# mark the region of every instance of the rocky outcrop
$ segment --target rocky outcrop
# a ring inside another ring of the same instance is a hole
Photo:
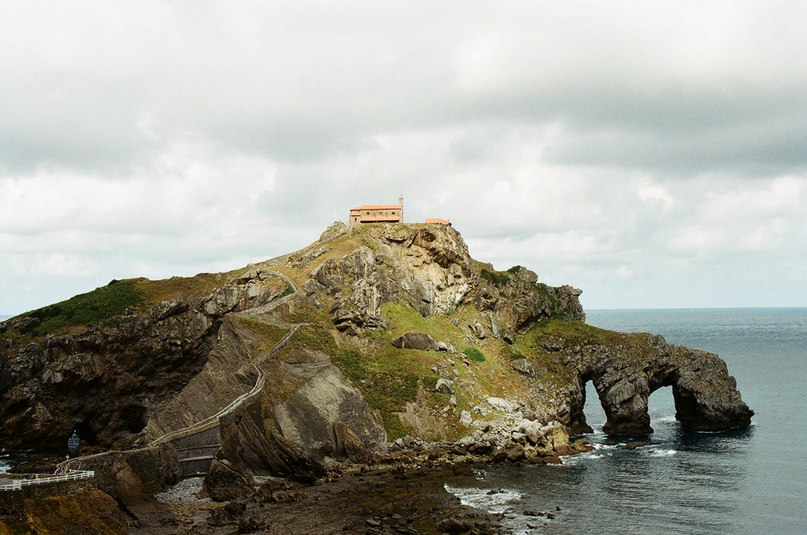
[[[358,462],[369,459],[370,452],[378,451],[386,442],[386,434],[382,425],[361,394],[325,356],[305,351],[286,354],[281,365],[289,376],[286,389],[296,382],[297,386],[290,394],[283,395],[275,389],[269,390],[220,419],[222,442],[220,457],[229,461],[240,470],[258,475],[282,475],[303,481],[311,481],[325,474],[325,458],[348,459]]]
[[[75,427],[86,443],[108,446],[131,444],[132,438],[145,428],[150,408],[172,398],[203,366],[220,326],[220,321],[191,308],[190,304],[174,301],[155,306],[143,315],[124,315],[117,326],[94,325],[76,334],[52,335],[16,350],[12,349],[0,358],[0,411],[4,418],[3,442],[6,447],[52,447],[63,443]]]
[[[253,478],[241,471],[236,470],[229,461],[223,460],[214,460],[208,473],[204,480],[204,486],[212,500],[220,502],[245,499],[252,494],[255,483]]]
[[[511,335],[507,332],[501,332],[502,324],[511,327],[521,333],[541,319],[548,317],[564,317],[581,321],[585,321],[585,314],[579,301],[582,291],[570,286],[553,287],[538,282],[537,274],[530,270],[521,266],[516,266],[504,272],[497,272],[488,264],[481,269],[481,285],[475,296],[475,304],[479,309],[490,313],[491,330],[497,338],[497,332],[506,337]]]
[[[609,333],[591,328],[591,336],[580,338],[579,333],[569,337],[551,336],[542,340],[543,348],[555,353],[560,362],[575,375],[565,389],[567,413],[563,419],[574,433],[591,432],[583,413],[585,401],[585,383],[592,380],[607,418],[603,429],[606,433],[620,435],[645,435],[653,432],[648,411],[648,401],[650,394],[663,387],[671,387],[677,412],[676,417],[684,427],[695,430],[713,431],[748,426],[753,412],[742,400],[734,379],[728,373],[726,365],[717,355],[684,347],[667,344],[663,337],[646,334],[628,334]],[[607,333],[608,341],[602,340],[603,333]]]
[[[328,260],[311,273],[311,277],[337,299],[332,312],[334,324],[341,330],[379,326],[385,324],[380,312],[381,303],[392,300],[407,303],[424,315],[451,312],[462,302],[477,280],[467,248],[457,232],[449,228],[439,231],[426,227],[410,227],[406,225],[384,225],[368,231],[373,238],[372,247],[363,247],[337,260]]]
[[[671,348],[671,357],[677,366],[677,372],[670,378],[676,409],[676,417],[685,428],[703,431],[717,431],[731,428],[748,426],[754,413],[742,400],[733,376],[730,376],[725,362],[718,355],[673,344]]]
[[[265,401],[257,398],[241,406],[236,412],[221,419],[221,427],[222,443],[219,455],[233,464],[239,472],[258,475],[269,474],[288,477],[305,482],[312,482],[326,474],[321,456],[310,455],[302,446],[284,437]]]
[[[329,456],[337,456],[341,453],[337,439],[333,426],[340,425],[348,428],[369,449],[374,450],[386,442],[386,434],[383,427],[374,415],[363,396],[335,366],[328,366],[320,371],[274,409],[278,424],[284,436],[305,447],[307,451]]]
[[[396,225],[380,225],[361,229],[369,243],[338,259],[328,260],[317,267],[304,287],[312,291],[323,289],[336,298],[331,310],[332,322],[341,331],[355,334],[364,329],[387,326],[379,307],[386,301],[404,302],[425,316],[451,313],[462,303],[472,300],[481,310],[490,312],[490,330],[495,338],[504,337],[512,341],[512,329],[522,330],[541,318],[560,315],[581,320],[585,317],[579,301],[580,290],[567,286],[557,288],[538,283],[536,273],[518,266],[507,272],[496,272],[489,266],[479,271],[459,233],[451,227]],[[486,336],[483,325],[472,324],[471,328],[480,340]]]

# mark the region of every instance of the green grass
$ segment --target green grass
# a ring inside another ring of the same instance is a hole
[[[294,288],[290,285],[286,287],[286,288],[280,296],[280,298],[281,298],[285,297],[294,293]]]
[[[423,332],[430,335],[436,340],[450,341],[453,343],[460,338],[462,334],[459,328],[452,324],[449,317],[442,315],[437,315],[426,317],[421,316],[418,311],[403,303],[387,302],[381,306],[381,313],[387,321],[390,335],[394,338],[408,332]]]
[[[426,390],[431,392],[435,390],[437,385],[438,377],[431,375],[427,375],[422,378],[423,385]]]
[[[330,355],[337,354],[337,346],[331,333],[330,328],[317,324],[304,324],[298,330],[289,342],[289,347],[294,348],[306,348],[311,350],[320,351]]]
[[[512,352],[508,355],[510,360],[517,360],[524,359],[528,358],[523,354],[518,352]]]
[[[234,320],[254,334],[257,339],[257,344],[256,351],[261,352],[269,350],[281,340],[289,330],[249,318],[241,317],[233,315]]]
[[[420,377],[413,373],[408,373],[402,370],[391,371],[380,366],[378,362],[369,360],[359,352],[352,350],[341,350],[333,357],[333,361],[352,381],[354,385],[360,390],[370,406],[380,412],[386,430],[391,439],[397,438],[412,433],[411,429],[402,422],[395,413],[403,411],[407,402],[415,401],[417,394]]]
[[[229,272],[213,274],[209,273],[203,273],[190,277],[175,277],[159,280],[137,279],[132,280],[138,285],[146,305],[155,304],[168,299],[186,299],[202,297],[208,294],[215,288],[224,285],[236,275],[242,272],[243,268]]]
[[[77,295],[67,300],[28,312],[23,315],[38,319],[41,323],[23,333],[32,337],[59,332],[71,326],[90,324],[111,318],[122,313],[129,307],[136,307],[143,303],[144,299],[135,280],[112,281],[110,284],[87,293]]]
[[[486,361],[486,357],[482,351],[475,347],[471,346],[464,349],[463,353],[469,360],[478,362],[482,362]]]

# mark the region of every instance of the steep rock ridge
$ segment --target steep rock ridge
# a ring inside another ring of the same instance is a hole
[[[288,285],[283,279],[252,267],[241,275],[213,287],[209,294],[186,291],[178,298],[165,299],[147,307],[128,307],[119,315],[26,341],[26,332],[40,323],[35,312],[3,322],[0,337],[0,390],[0,413],[5,417],[1,438],[4,447],[51,447],[61,445],[74,427],[85,441],[105,447],[123,447],[143,438],[148,419],[162,407],[173,402],[178,393],[203,370],[212,349],[217,346],[223,315],[270,302],[282,295]],[[130,282],[139,292],[150,292],[152,284],[183,288],[187,280],[150,281],[138,279]],[[155,430],[182,425],[183,417],[168,423],[180,413],[169,411],[172,418],[166,418]],[[110,286],[123,283],[114,280]]]
[[[332,322],[341,331],[355,335],[365,328],[387,327],[380,308],[383,303],[393,301],[405,303],[425,316],[451,313],[464,303],[472,300],[479,309],[485,311],[492,335],[512,337],[512,330],[522,330],[541,318],[559,314],[584,321],[585,316],[578,300],[581,291],[568,286],[557,288],[538,283],[536,274],[522,267],[513,268],[512,273],[497,273],[489,264],[479,269],[458,232],[451,227],[400,225],[376,225],[360,229],[367,244],[340,258],[326,260],[310,273],[311,280],[303,286],[310,295],[324,290],[335,298],[331,311]],[[338,236],[350,230],[340,232],[336,229],[327,236]]]
[[[354,333],[363,328],[383,327],[385,323],[379,307],[382,303],[393,300],[406,303],[424,315],[451,312],[461,303],[476,281],[476,275],[470,267],[471,260],[466,246],[457,232],[450,228],[442,232],[423,226],[415,227],[401,224],[377,226],[366,231],[369,246],[360,247],[342,258],[327,260],[311,273],[311,279],[317,283],[306,286],[313,291],[324,289],[337,299],[331,310],[333,322],[339,330]]]
[[[148,422],[147,433],[149,439],[153,439],[165,434],[185,427],[211,416],[224,407],[233,399],[250,390],[255,381],[255,372],[247,365],[251,352],[255,351],[257,343],[254,335],[235,320],[225,315],[213,346],[202,369],[172,398],[152,411]]]

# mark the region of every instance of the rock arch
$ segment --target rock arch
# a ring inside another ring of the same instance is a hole
[[[641,345],[647,350],[638,352],[633,347],[596,344],[575,347],[563,363],[574,368],[576,376],[569,388],[567,399],[568,413],[567,424],[573,434],[591,432],[583,411],[586,400],[586,382],[592,381],[607,419],[602,431],[609,434],[634,436],[653,433],[648,412],[648,402],[651,394],[662,387],[671,387],[676,410],[676,418],[685,428],[704,431],[715,431],[748,426],[754,413],[742,400],[734,378],[729,375],[725,362],[717,355],[703,351],[666,343],[661,336],[643,335],[647,343]]]

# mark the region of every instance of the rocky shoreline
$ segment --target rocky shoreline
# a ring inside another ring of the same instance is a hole
[[[516,415],[498,422],[498,427],[487,425],[457,442],[430,442],[407,436],[392,442],[386,452],[368,454],[363,463],[323,460],[323,475],[314,482],[306,483],[287,478],[249,475],[241,472],[225,459],[215,460],[207,477],[183,479],[154,493],[119,494],[120,485],[101,487],[115,499],[126,518],[129,533],[286,533],[290,530],[310,534],[351,533],[381,534],[456,533],[483,534],[506,533],[501,514],[492,514],[466,506],[445,488],[445,478],[457,475],[469,475],[494,463],[524,464],[559,463],[561,455],[570,455],[592,449],[585,439],[570,441],[565,427],[556,422],[544,426]],[[25,457],[13,467],[49,471],[57,457],[47,453]],[[555,512],[530,512],[550,519]],[[73,532],[82,533],[80,525],[72,525]],[[124,474],[132,468],[120,469]]]
[[[474,465],[462,465],[424,470],[372,470],[349,473],[312,485],[307,485],[271,478],[258,480],[248,495],[227,501],[214,501],[201,479],[184,481],[154,499],[129,506],[132,533],[199,533],[220,534],[237,532],[284,533],[295,532],[312,534],[349,533],[381,534],[456,533],[488,534],[503,533],[500,515],[489,514],[462,505],[459,499],[446,491],[443,483],[446,477],[458,474],[471,474]]]
[[[558,452],[567,455],[592,450],[585,439],[576,440],[552,455],[527,455],[522,444],[511,441],[509,448],[490,445],[488,437],[470,444],[430,443],[407,437],[394,442],[387,455],[377,457],[369,464],[343,464],[332,466],[325,477],[310,485],[286,479],[262,476],[250,477],[233,470],[226,461],[217,462],[207,477],[186,479],[152,498],[133,501],[128,507],[131,533],[203,533],[218,534],[238,532],[283,533],[291,531],[315,535],[337,533],[392,534],[448,533],[465,534],[499,534],[509,532],[501,522],[505,515],[485,512],[466,505],[446,489],[445,480],[453,475],[469,476],[495,463],[529,464],[561,462]],[[524,515],[552,519],[557,512],[525,511]]]

